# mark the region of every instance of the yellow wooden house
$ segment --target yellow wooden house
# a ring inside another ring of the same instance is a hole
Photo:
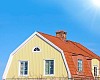
[[[66,32],[62,31],[57,31],[55,36],[50,35],[39,32],[36,32],[34,33],[25,41],[16,49],[11,53],[7,64],[2,78],[4,80],[10,80],[14,79],[19,80],[30,79],[28,80],[39,79],[51,79],[55,78],[55,80],[61,79],[64,80],[64,79],[68,80],[74,78],[86,78],[92,80],[93,80],[95,75],[99,76],[99,71],[98,71],[100,67],[100,57],[93,53],[89,50],[84,48],[83,46],[78,43],[72,41],[66,40]],[[97,74],[95,73],[94,75],[94,67],[98,68],[97,69]]]

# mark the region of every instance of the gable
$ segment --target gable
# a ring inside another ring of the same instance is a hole
[[[20,58],[24,60],[29,60],[29,57],[27,57],[31,54],[33,54],[32,50],[34,46],[39,46],[41,49],[41,54],[42,52],[46,54],[48,54],[44,52],[51,52],[52,55],[54,53],[52,52],[50,51],[57,51],[55,53],[60,53],[60,54],[62,57],[63,58],[66,69],[68,72],[68,77],[70,77],[70,74],[68,66],[66,60],[65,62],[65,58],[62,50],[55,45],[47,39],[39,34],[39,33],[36,32],[31,36],[23,43],[13,52],[12,52],[7,64],[3,77],[4,80],[7,76],[8,71],[10,67],[11,63],[16,63],[18,66],[18,63],[16,61],[17,61],[21,59]],[[13,59],[13,56],[15,60],[16,60],[15,62]],[[17,71],[17,73],[15,75],[19,73]],[[50,54],[47,55],[50,56]],[[12,69],[14,66],[11,68]],[[16,66],[15,68],[17,68]],[[23,56],[24,55],[26,56]]]
[[[43,75],[44,66],[44,62],[42,62],[46,59],[51,59],[55,60],[56,64],[55,62],[55,66],[59,66],[60,67],[56,67],[55,72],[56,72],[55,76],[63,77],[62,76],[63,73],[63,76],[67,76],[67,74],[65,66],[63,62],[63,60],[60,53],[47,43],[41,39],[36,35],[35,34],[34,38],[33,38],[29,41],[15,53],[12,60],[11,65],[8,72],[7,77],[8,78],[10,77],[8,76],[13,77],[14,75],[14,78],[17,78],[19,73],[18,70],[20,60],[21,61],[28,61],[29,63],[30,68],[29,69],[30,75],[32,75],[36,74],[34,75],[40,76],[40,73],[43,77],[44,73]],[[35,46],[39,46],[41,49],[41,51],[39,52],[32,52],[32,48]],[[36,78],[35,76],[32,77]],[[28,77],[32,78],[30,76]],[[12,70],[13,68],[13,72]],[[59,74],[60,73],[62,74]]]

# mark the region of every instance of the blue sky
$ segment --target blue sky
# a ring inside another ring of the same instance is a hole
[[[33,33],[36,31],[38,31],[46,33],[53,35],[55,35],[55,32],[58,30],[65,30],[67,33],[67,39],[70,40],[78,42],[82,44],[91,50],[95,53],[99,55],[100,55],[100,30],[100,10],[94,7],[90,0],[0,0],[0,70],[1,68],[0,75],[0,79],[1,79],[9,56],[11,52],[15,49],[24,41]]]

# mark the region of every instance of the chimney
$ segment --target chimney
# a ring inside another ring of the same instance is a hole
[[[64,31],[61,30],[56,32],[56,37],[60,38],[61,40],[66,41],[66,34],[68,34]]]

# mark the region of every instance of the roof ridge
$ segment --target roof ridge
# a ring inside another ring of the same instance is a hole
[[[41,33],[49,36],[51,36],[57,38],[61,40],[61,39],[55,36],[48,34],[42,32],[37,32],[41,34]]]
[[[40,33],[47,35],[54,37],[55,37],[55,36],[48,34],[41,32],[38,31],[38,33],[42,34]]]
[[[42,34],[41,33],[45,35],[51,36],[57,38],[62,41],[64,42],[66,42],[62,40],[58,37],[48,34],[42,32],[38,32],[38,33]]]

